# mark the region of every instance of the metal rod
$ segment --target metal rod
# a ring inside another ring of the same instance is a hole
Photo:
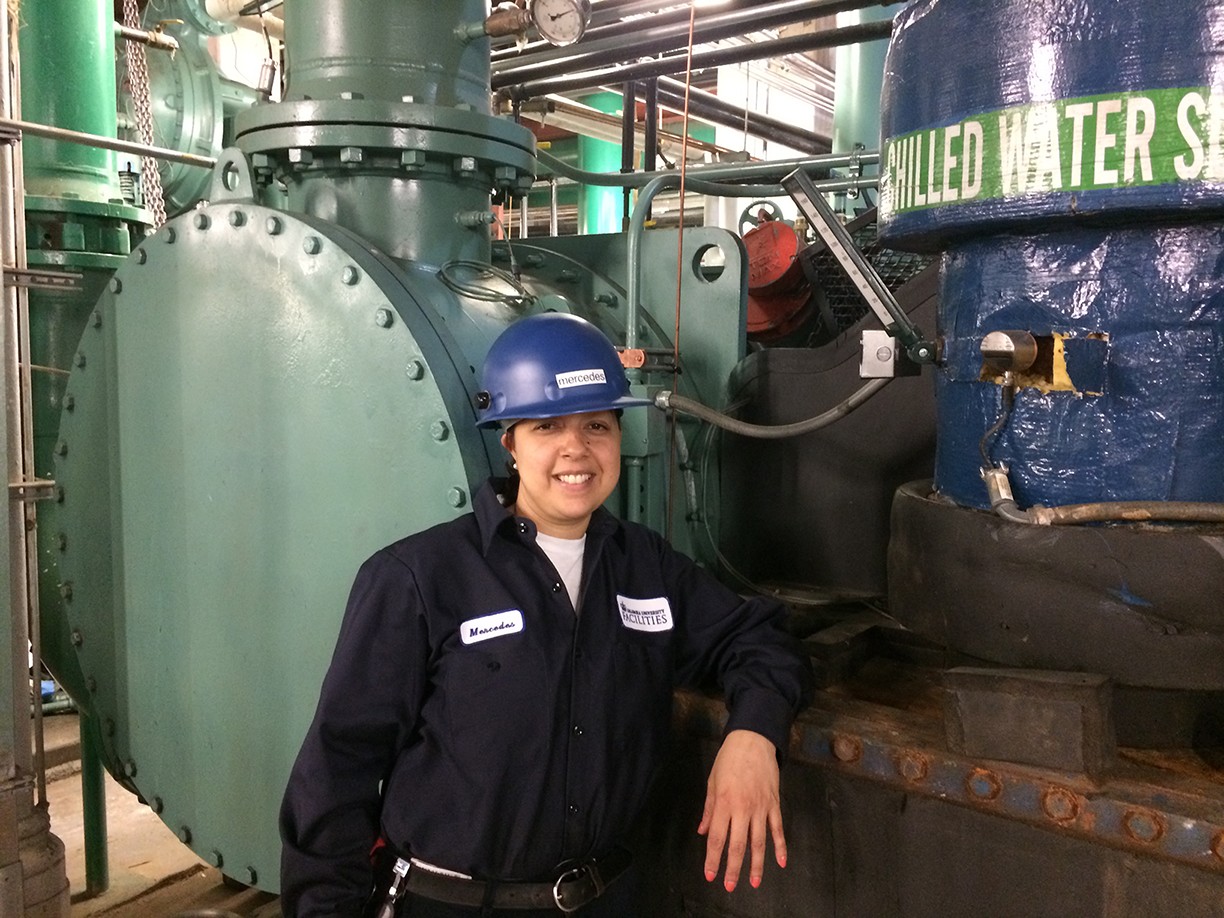
[[[700,70],[820,48],[854,44],[890,37],[892,26],[891,20],[830,29],[821,32],[694,53],[691,57],[692,70]],[[651,60],[573,74],[568,72],[561,75],[514,84],[502,82],[501,86],[515,101],[555,92],[570,92],[593,88],[609,82],[620,82],[682,72],[691,64],[687,53],[678,53]]]
[[[654,172],[657,165],[658,143],[658,82],[656,78],[651,78],[645,81],[644,90],[645,114],[644,112],[645,128],[643,151],[643,172]],[[651,212],[648,208],[646,219],[651,219]]]
[[[174,37],[157,31],[148,31],[127,26],[117,21],[114,25],[115,34],[127,40],[136,42],[173,53],[179,51],[179,43]]]
[[[559,207],[558,184],[555,176],[548,177],[549,193],[549,234],[554,237],[558,235],[559,229]]]
[[[622,107],[621,172],[627,174],[635,172],[635,150],[636,98],[633,81],[624,84],[621,91]],[[626,187],[622,193],[622,229],[627,227],[630,215],[632,191]]]
[[[492,89],[496,90],[529,80],[537,80],[687,49],[689,41],[689,12],[685,10],[677,14],[663,14],[647,19],[635,19],[589,32],[578,45],[559,48],[549,48],[529,55],[495,60],[493,64]],[[777,2],[698,16],[692,37],[694,46],[817,18],[883,4],[878,0],[781,0]]]
[[[0,118],[0,128],[15,130],[50,139],[113,150],[211,169],[216,165],[216,158],[186,153],[175,150],[125,141],[117,139],[28,122],[12,118]]]

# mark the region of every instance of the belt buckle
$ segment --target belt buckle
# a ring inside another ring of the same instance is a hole
[[[586,903],[582,903],[569,907],[562,903],[560,886],[564,883],[571,882],[578,879],[589,869],[589,864],[571,868],[562,872],[554,883],[552,890],[553,899],[557,908],[564,913],[574,913]]]

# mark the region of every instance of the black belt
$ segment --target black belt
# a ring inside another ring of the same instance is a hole
[[[450,904],[474,907],[488,906],[500,909],[556,909],[566,913],[575,911],[601,895],[612,881],[625,871],[631,862],[631,855],[628,850],[618,847],[605,856],[562,871],[554,882],[486,881],[449,876],[415,864],[408,870],[405,884],[408,891],[423,897]]]

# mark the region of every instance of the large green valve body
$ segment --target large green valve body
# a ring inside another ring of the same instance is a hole
[[[381,34],[457,48],[445,67],[458,68],[473,46],[455,37],[456,21],[415,32],[402,22],[442,18],[433,3],[302,2],[287,6],[287,33],[302,36],[300,16],[311,16],[336,43],[331,66],[292,43],[290,58],[355,90],[320,79],[305,98],[241,115],[238,149],[222,154],[205,207],[172,219],[125,260],[100,298],[77,348],[60,428],[55,474],[63,492],[46,525],[58,556],[71,632],[111,769],[201,855],[241,882],[277,889],[279,852],[276,816],[285,781],[312,714],[353,575],[363,559],[393,539],[469,512],[473,488],[505,462],[495,434],[477,432],[472,401],[483,356],[497,333],[523,314],[549,309],[583,314],[622,342],[628,317],[625,237],[524,240],[513,245],[522,289],[468,268],[488,297],[452,290],[458,258],[510,269],[509,249],[489,243],[488,226],[462,226],[458,214],[489,209],[489,192],[529,183],[534,161],[527,132],[464,101],[466,83],[420,65],[386,68],[404,87],[347,81],[351,30],[330,18],[369,15]],[[682,392],[716,403],[743,350],[745,261],[737,238],[721,230],[688,228],[679,255],[676,231],[659,229],[643,248],[641,344],[667,350],[677,307],[686,331]],[[679,543],[701,553],[706,524],[686,497],[700,490],[693,464],[673,468],[660,412],[626,413],[626,472],[613,509],[662,529],[674,518]],[[722,248],[726,269],[712,279],[699,266],[710,246]],[[447,54],[408,44],[395,52],[409,62]],[[288,185],[292,209],[268,205]],[[436,81],[428,102],[404,101]]]

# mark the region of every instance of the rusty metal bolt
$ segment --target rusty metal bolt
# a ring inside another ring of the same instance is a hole
[[[1080,803],[1076,794],[1066,788],[1058,787],[1049,787],[1042,793],[1042,803],[1043,809],[1048,817],[1058,822],[1067,822],[1073,820],[1080,814]]]
[[[984,800],[996,800],[1002,792],[1002,784],[998,777],[991,771],[981,768],[974,768],[966,778],[965,783],[968,793],[973,797]]]
[[[1224,861],[1224,830],[1214,835],[1211,848],[1212,852],[1218,860]]]
[[[1161,816],[1156,813],[1145,810],[1128,810],[1123,819],[1123,827],[1128,835],[1138,841],[1146,843],[1158,842],[1165,833],[1165,823]]]
[[[917,752],[906,752],[901,754],[897,764],[898,772],[908,781],[916,783],[925,779],[929,770],[929,763],[927,757]]]
[[[164,800],[159,796],[154,796],[150,802],[150,806],[154,813],[161,814],[164,810]]]
[[[177,834],[180,840],[185,844],[190,844],[192,837],[192,833],[189,826],[184,825],[180,827]]]
[[[831,744],[832,754],[837,760],[848,763],[857,762],[862,756],[862,745],[858,738],[836,733],[832,739]]]

